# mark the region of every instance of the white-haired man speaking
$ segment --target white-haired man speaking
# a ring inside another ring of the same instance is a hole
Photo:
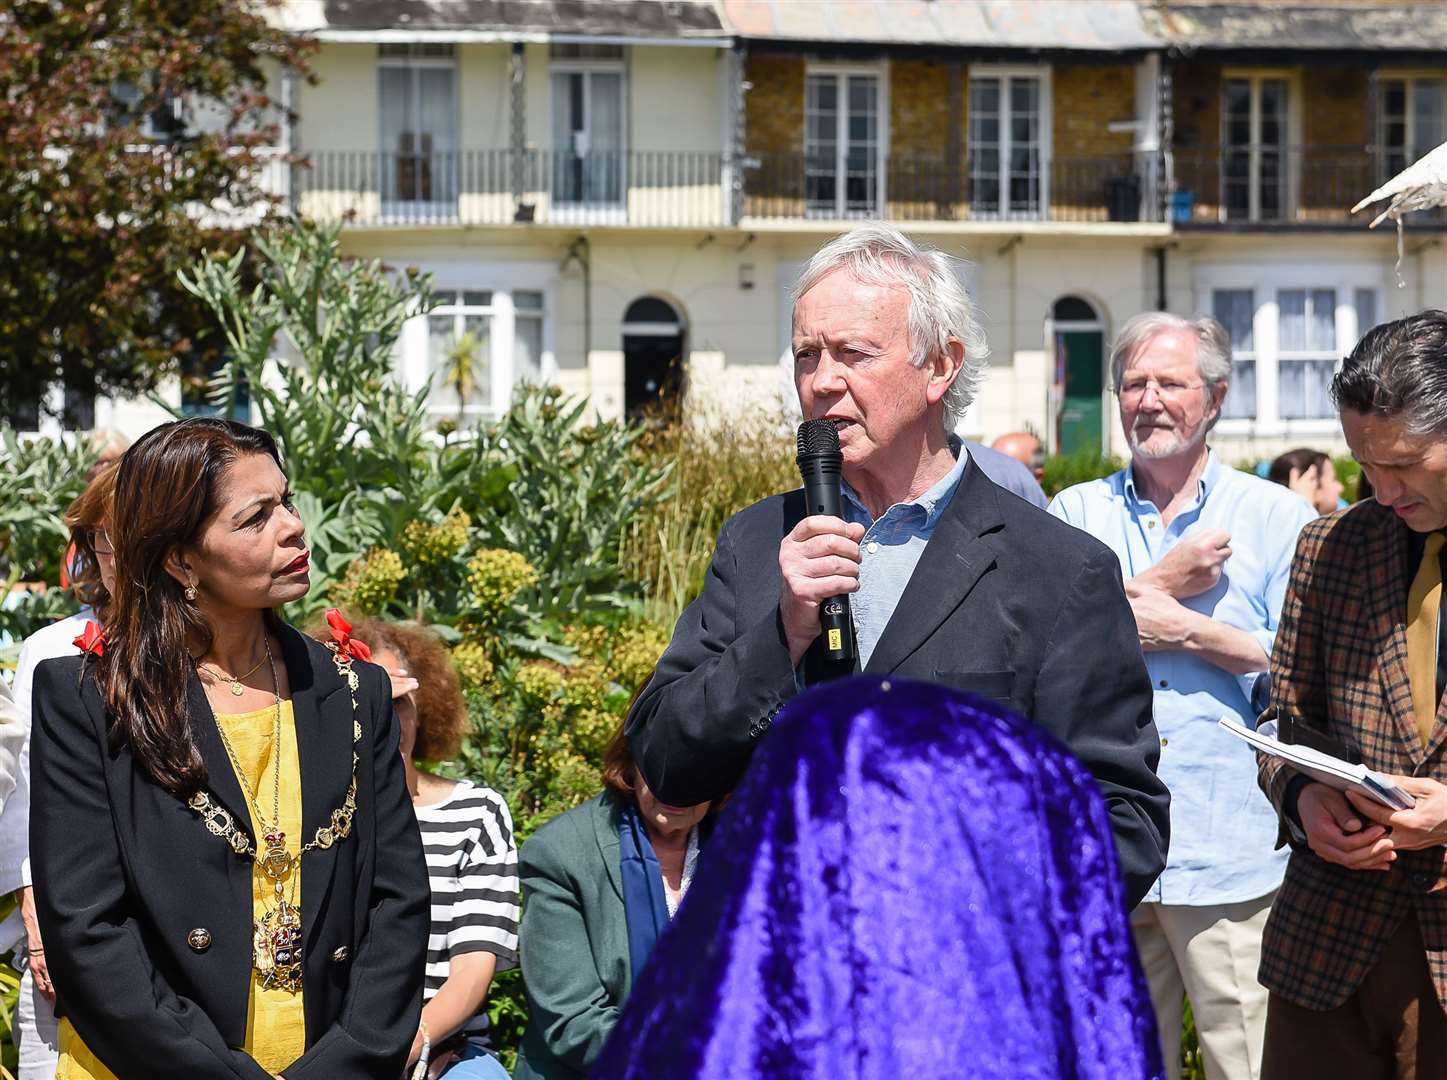
[[[660,801],[681,807],[708,801],[732,790],[781,704],[826,672],[818,642],[820,602],[850,593],[862,671],[935,681],[1001,701],[1053,733],[1092,770],[1106,800],[1130,904],[1140,900],[1165,864],[1169,796],[1154,772],[1160,746],[1151,715],[1151,691],[1116,558],[1106,547],[992,483],[950,432],[975,394],[987,353],[971,303],[945,254],[921,250],[893,227],[870,223],[834,239],[813,257],[796,288],[792,340],[796,385],[803,416],[836,423],[843,453],[844,518],[805,516],[801,491],[769,497],[730,518],[720,534],[703,592],[683,614],[653,678],[628,717],[628,737],[644,778]]]
[[[1284,873],[1285,855],[1271,852],[1278,827],[1273,807],[1256,790],[1256,760],[1249,747],[1225,735],[1216,722],[1224,714],[1252,727],[1258,710],[1252,702],[1269,664],[1298,535],[1317,511],[1291,490],[1219,463],[1206,441],[1229,389],[1230,343],[1220,323],[1153,311],[1127,321],[1112,349],[1111,368],[1132,464],[1116,474],[1061,491],[1050,511],[1106,543],[1119,557],[1154,687],[1156,723],[1162,737],[1161,773],[1171,790],[1172,841],[1168,866],[1132,917],[1133,931],[1150,987],[1170,1078],[1179,1076],[1184,997],[1190,998],[1208,1080],[1255,1080],[1261,1071],[1267,996],[1256,975],[1267,912]]]

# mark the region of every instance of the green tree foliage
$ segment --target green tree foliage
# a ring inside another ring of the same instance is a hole
[[[207,246],[242,241],[225,229],[264,207],[264,171],[286,166],[275,150],[281,116],[275,98],[284,71],[303,71],[308,45],[265,21],[269,0],[15,0],[0,7],[0,416],[40,397],[57,379],[111,393],[144,390],[178,356],[203,352],[211,342],[207,312],[177,282],[176,271]]]
[[[11,639],[10,646],[0,646],[0,666],[13,662],[18,642],[54,618],[70,614],[77,606],[69,593],[49,586],[60,582],[60,562],[68,542],[68,532],[62,519],[65,509],[84,488],[86,472],[96,454],[85,440],[59,441],[46,438],[24,441],[7,427],[0,427],[0,599],[0,640]]]

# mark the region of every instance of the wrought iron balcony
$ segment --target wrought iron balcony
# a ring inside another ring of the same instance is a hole
[[[530,222],[554,225],[616,225],[674,227],[718,227],[731,222],[722,155],[666,151],[593,152],[582,156],[569,152],[494,149],[405,153],[366,151],[316,151],[295,172],[292,187],[293,206],[307,216],[369,226],[501,225]]]
[[[793,154],[732,160],[718,154],[660,151],[594,152],[492,150],[405,153],[366,151],[315,151],[293,173],[290,195],[295,210],[309,216],[370,227],[466,226],[535,223],[540,225],[717,228],[755,221],[883,219],[905,222],[982,221],[1085,223],[1161,221],[1160,157],[1130,154],[1038,161],[1006,176],[990,172],[981,159],[888,157],[881,168],[874,158],[857,165]]]
[[[889,156],[881,167],[875,157],[855,156],[843,160],[797,154],[761,156],[744,162],[741,212],[744,219],[846,219],[881,218],[894,221],[1056,222],[1068,223],[1161,221],[1159,155],[1127,153],[1080,158],[1026,159],[1007,174],[1000,173],[998,155],[956,159]]]
[[[1403,153],[1358,146],[1288,146],[1248,145],[1183,149],[1173,151],[1173,187],[1167,199],[1168,216],[1177,227],[1328,227],[1364,224],[1364,216],[1349,213],[1352,206],[1411,161]],[[1439,213],[1415,215],[1425,222],[1444,220]]]

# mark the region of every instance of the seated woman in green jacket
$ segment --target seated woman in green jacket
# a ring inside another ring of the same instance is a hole
[[[592,800],[551,820],[522,846],[518,863],[525,902],[518,944],[530,1013],[513,1080],[567,1080],[584,1077],[605,1043],[636,977],[686,892],[718,803],[674,808],[655,799],[638,773],[621,726],[605,752],[602,773],[604,791]]]

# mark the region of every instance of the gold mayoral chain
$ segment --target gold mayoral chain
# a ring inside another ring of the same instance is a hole
[[[302,989],[303,926],[297,896],[301,856],[317,849],[325,849],[350,835],[356,807],[358,754],[355,749],[361,738],[361,727],[356,718],[358,677],[351,667],[352,657],[331,643],[338,672],[347,680],[353,708],[353,745],[351,781],[341,806],[331,812],[329,824],[318,827],[312,840],[303,845],[295,858],[285,848],[286,833],[280,828],[279,799],[281,744],[281,703],[277,673],[268,640],[265,659],[272,676],[275,710],[272,750],[273,760],[273,802],[271,824],[267,824],[260,806],[218,718],[217,729],[238,778],[256,814],[265,848],[259,855],[245,831],[237,827],[230,813],[201,789],[186,804],[200,816],[207,830],[227,843],[238,856],[253,859],[273,885],[273,902],[253,922],[253,964],[263,988],[296,992]]]

